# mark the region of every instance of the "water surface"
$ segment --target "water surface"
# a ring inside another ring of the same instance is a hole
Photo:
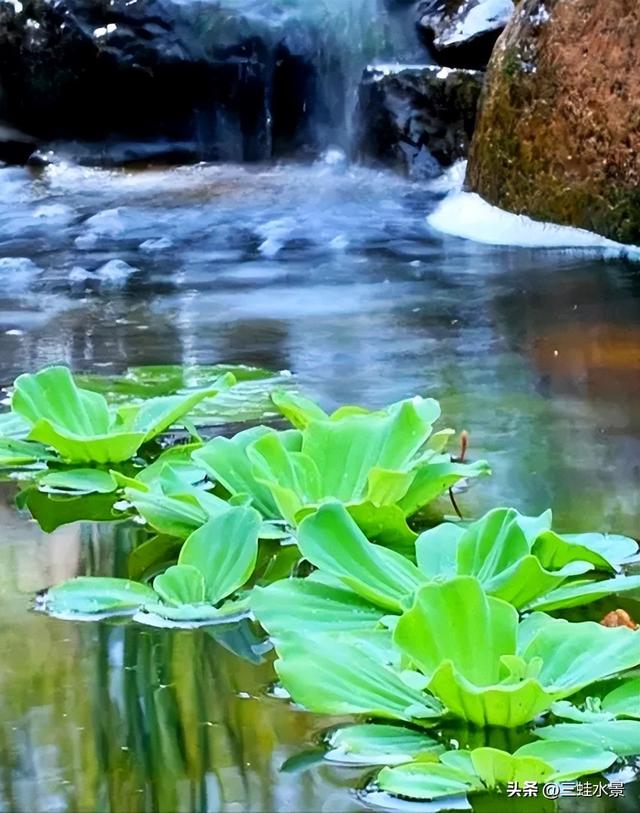
[[[639,536],[636,517],[640,514],[640,277],[637,265],[573,251],[491,248],[444,236],[428,228],[425,218],[437,203],[439,193],[387,174],[350,166],[335,151],[313,165],[197,167],[147,171],[110,172],[59,166],[40,172],[0,168],[0,383],[47,363],[63,361],[76,370],[117,373],[137,364],[243,362],[292,371],[328,408],[348,401],[376,406],[417,393],[441,399],[446,424],[471,431],[471,456],[489,458],[495,475],[459,499],[467,513],[507,503],[530,512],[553,508],[559,530],[605,530]],[[264,694],[273,677],[269,659],[248,626],[218,634],[158,631],[120,623],[80,624],[51,619],[28,611],[33,592],[76,573],[126,574],[128,552],[141,540],[134,524],[67,526],[48,536],[13,509],[14,484],[3,484],[0,553],[0,653],[0,812],[45,811],[352,811],[363,807],[351,791],[363,774],[320,764],[306,771],[281,772],[282,762],[313,745],[328,720],[300,712]],[[604,810],[602,800],[590,799],[566,809]],[[618,809],[631,811],[637,802],[631,790]]]

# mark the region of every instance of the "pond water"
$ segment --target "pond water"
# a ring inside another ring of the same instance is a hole
[[[470,430],[472,458],[488,457],[495,475],[458,499],[468,514],[506,503],[533,513],[552,507],[559,530],[604,530],[639,536],[640,492],[640,278],[637,265],[582,252],[486,247],[438,234],[425,224],[441,193],[390,175],[348,165],[337,151],[317,163],[254,167],[212,166],[112,173],[57,165],[40,172],[0,168],[0,383],[8,383],[20,372],[61,360],[77,370],[114,374],[140,364],[242,362],[290,371],[328,407],[351,401],[376,406],[417,393],[440,398],[446,424]],[[4,483],[0,507],[4,532],[0,541],[0,765],[0,813],[19,811],[185,811],[350,811],[364,808],[351,789],[363,781],[364,772],[298,761],[281,765],[314,745],[327,722],[266,695],[274,674],[260,636],[248,625],[218,631],[170,632],[111,622],[84,624],[55,620],[29,611],[34,592],[77,573],[127,576],[127,555],[140,540],[141,528],[132,524],[66,526],[48,535],[14,509],[15,484]],[[573,800],[566,810],[637,810],[639,792],[630,785],[623,801]]]

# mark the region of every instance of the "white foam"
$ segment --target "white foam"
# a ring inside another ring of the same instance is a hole
[[[488,203],[477,194],[454,191],[447,196],[427,219],[428,224],[438,231],[475,242],[498,246],[507,246],[531,248],[595,250],[606,256],[617,257],[623,256],[640,261],[640,247],[622,244],[586,230],[544,222],[535,221],[529,217],[510,213]]]
[[[104,283],[111,286],[116,287],[123,285],[130,276],[140,270],[119,259],[112,259],[103,265],[95,271],[95,275]]]

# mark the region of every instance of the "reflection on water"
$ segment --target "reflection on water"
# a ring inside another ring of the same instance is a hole
[[[297,711],[264,694],[274,675],[269,660],[262,657],[261,638],[247,626],[222,629],[213,636],[202,630],[191,632],[158,630],[114,622],[94,624],[65,622],[28,611],[34,591],[77,572],[126,575],[126,558],[141,531],[129,523],[95,526],[68,526],[45,538],[34,523],[16,522],[5,492],[2,511],[3,527],[11,526],[0,552],[0,591],[3,601],[3,624],[0,635],[3,660],[0,675],[0,811],[114,811],[295,811],[319,809],[317,799],[331,800],[329,810],[350,810],[358,807],[346,789],[354,774],[323,766],[311,773],[280,773],[283,762],[313,740],[327,720]]]
[[[416,393],[439,396],[450,425],[470,429],[473,456],[489,458],[496,473],[460,500],[469,512],[508,502],[531,512],[553,507],[560,530],[611,530],[638,536],[640,460],[640,287],[637,267],[570,252],[492,249],[429,232],[424,218],[436,203],[435,193],[388,175],[348,167],[337,153],[316,165],[260,168],[206,167],[144,173],[108,173],[57,167],[35,177],[22,170],[0,169],[0,382],[48,362],[65,361],[76,369],[117,372],[133,364],[242,362],[292,370],[328,407],[350,400],[375,406]],[[136,526],[64,526],[48,537],[11,509],[10,487],[6,485],[0,545],[0,653],[0,813],[19,811],[351,811],[362,806],[350,791],[362,774],[322,764],[296,774],[279,772],[283,761],[311,745],[325,721],[261,696],[273,676],[271,665],[237,658],[238,634],[220,643],[205,632],[168,632],[116,624],[72,624],[27,612],[33,592],[76,572],[126,575],[126,555],[139,540]],[[121,275],[100,272],[114,258],[134,269]],[[566,810],[604,811],[603,800],[589,799]],[[631,795],[618,810],[636,810],[638,800]]]

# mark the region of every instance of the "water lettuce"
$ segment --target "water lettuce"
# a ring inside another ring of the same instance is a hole
[[[458,576],[448,581],[427,583],[417,590],[411,609],[405,611],[393,626],[393,646],[371,648],[373,638],[383,643],[391,633],[367,626],[366,606],[361,608],[363,628],[345,635],[319,630],[303,620],[301,631],[297,628],[295,607],[290,607],[289,628],[273,608],[273,601],[263,602],[269,587],[254,597],[254,612],[274,634],[278,657],[275,668],[293,698],[314,711],[329,713],[363,713],[417,722],[429,716],[439,707],[474,725],[514,727],[524,725],[551,708],[553,702],[569,697],[590,684],[640,664],[640,636],[626,628],[607,628],[592,622],[571,623],[536,612],[519,622],[517,610],[505,601],[487,595],[476,577]],[[425,706],[431,709],[430,715],[424,713]]]
[[[321,504],[334,500],[340,501],[370,538],[392,545],[412,543],[416,536],[407,523],[407,519],[460,480],[490,473],[484,460],[470,465],[454,462],[442,451],[450,434],[448,430],[432,435],[432,428],[440,413],[438,403],[431,399],[414,398],[394,404],[384,410],[371,412],[355,407],[345,407],[329,416],[310,401],[300,408],[301,400],[275,395],[275,402],[299,429],[279,432],[262,428],[243,433],[230,441],[215,439],[193,455],[195,459],[232,494],[248,493],[265,516],[282,518],[294,526]]]
[[[82,577],[69,580],[49,590],[42,600],[42,608],[55,615],[88,616],[99,614],[131,614],[142,611],[176,622],[213,622],[246,609],[246,603],[225,602],[247,582],[254,570],[258,551],[258,537],[261,524],[260,515],[252,508],[227,506],[227,510],[212,518],[190,535],[182,547],[177,563],[155,578],[152,587],[126,579],[94,577]]]
[[[334,730],[328,738],[329,749],[325,756],[328,761],[358,765],[390,765],[406,763],[415,758],[423,760],[434,759],[440,754],[445,752],[445,746],[429,736],[424,732],[397,725],[373,724],[358,724]]]
[[[325,504],[301,521],[298,531],[298,545],[305,558],[317,568],[313,578],[342,589],[340,593],[328,598],[325,607],[317,606],[313,610],[330,618],[349,592],[385,613],[400,613],[409,607],[416,590],[427,582],[451,579],[459,575],[474,575],[487,593],[503,599],[520,609],[529,607],[566,606],[559,598],[559,585],[567,585],[573,603],[585,603],[613,592],[640,591],[640,576],[618,577],[594,581],[601,572],[613,572],[615,566],[597,550],[556,534],[546,527],[550,522],[549,512],[537,518],[524,517],[512,509],[495,509],[479,520],[464,527],[447,522],[420,535],[416,542],[416,565],[397,552],[370,542],[343,505],[336,502]],[[264,614],[268,629],[272,619],[268,610],[270,603],[281,605],[290,602],[300,610],[307,605],[307,597],[295,582],[286,582],[276,587],[268,587],[260,601],[260,612]],[[569,581],[573,575],[593,571],[592,580]],[[301,618],[297,611],[298,622],[306,626],[310,617]]]
[[[536,612],[519,622],[516,608],[504,601],[487,595],[476,578],[463,576],[441,584],[427,584],[417,592],[413,607],[400,618],[395,629],[394,642],[427,679],[427,687],[452,713],[474,724],[513,727],[525,724],[549,709],[554,701],[568,697],[591,683],[640,664],[640,637],[627,628],[607,628],[593,622],[571,623]],[[483,642],[480,648],[473,642]]]
[[[440,754],[437,761],[419,760],[395,767],[384,768],[378,776],[377,783],[380,789],[388,793],[413,799],[434,799],[472,792],[481,792],[503,787],[512,782],[522,785],[526,782],[564,782],[586,775],[599,773],[610,767],[616,759],[616,754],[598,746],[579,742],[558,740],[554,741],[529,743],[516,750],[513,754],[493,748],[480,748],[469,751],[450,751]]]
[[[151,440],[185,417],[202,400],[233,384],[233,376],[224,376],[208,388],[182,396],[167,396],[150,399],[142,403],[112,409],[101,394],[78,387],[68,368],[59,366],[46,368],[35,374],[20,375],[16,380],[11,409],[30,425],[28,439],[54,448],[63,460],[75,463],[116,463],[131,459],[143,444]]]

